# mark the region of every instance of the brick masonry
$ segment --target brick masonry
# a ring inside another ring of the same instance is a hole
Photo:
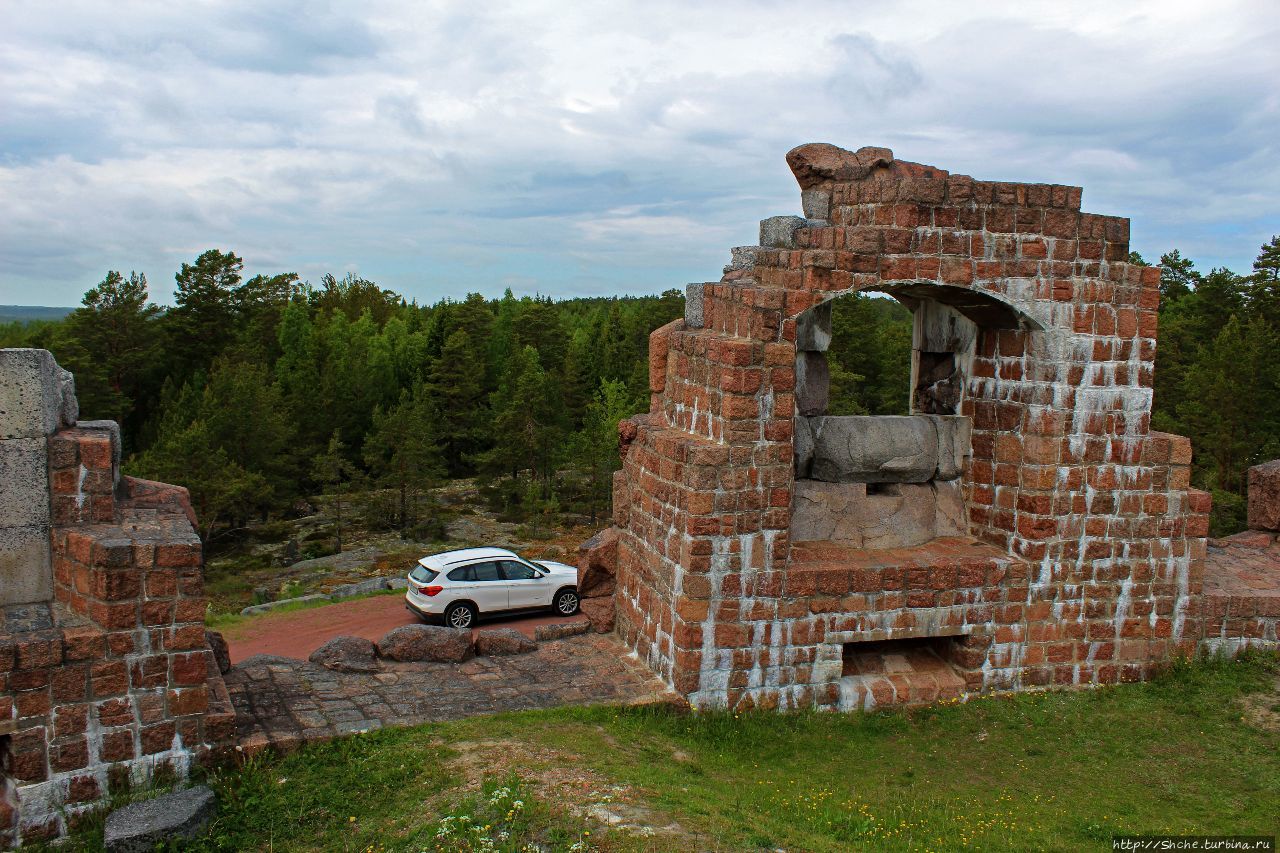
[[[1190,441],[1150,429],[1160,270],[1129,264],[1129,220],[1081,212],[1079,187],[982,181],[894,158],[887,149],[846,150],[808,144],[787,155],[801,187],[805,216],[764,221],[761,246],[736,248],[721,281],[689,286],[691,311],[650,336],[651,411],[619,425],[624,464],[615,481],[617,631],[627,645],[672,687],[699,706],[869,708],[876,698],[841,693],[845,644],[939,637],[941,653],[964,680],[968,693],[1142,680],[1173,656],[1194,652],[1205,633],[1203,591],[1210,496],[1190,487]],[[973,327],[957,413],[971,421],[971,440],[960,478],[968,536],[875,551],[793,540],[790,524],[796,482],[793,464],[798,320],[839,294],[870,289],[890,292],[917,310],[961,313]]]
[[[110,422],[65,422],[52,424],[39,453],[47,503],[48,560],[18,564],[25,573],[47,573],[52,600],[8,604],[0,609],[0,742],[7,739],[8,755],[0,797],[0,842],[8,845],[57,836],[121,786],[146,782],[161,766],[183,778],[193,763],[234,742],[235,717],[230,698],[204,637],[203,555],[186,489],[119,476],[119,430]]]

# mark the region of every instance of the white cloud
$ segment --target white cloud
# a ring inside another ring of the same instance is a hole
[[[1278,230],[1280,97],[1275,94],[1277,18],[1266,3],[1081,3],[811,2],[793,10],[762,2],[565,4],[561,2],[240,2],[10,4],[0,47],[0,302],[71,304],[109,268],[146,270],[160,299],[180,263],[207,247],[232,248],[256,271],[296,270],[311,279],[352,269],[420,300],[507,287],[563,295],[663,289],[717,276],[730,246],[753,241],[757,219],[799,207],[782,155],[798,143],[887,144],[901,157],[984,178],[1082,184],[1087,209],[1132,216],[1136,248],[1151,256],[1176,245],[1203,264],[1247,269],[1258,246]]]

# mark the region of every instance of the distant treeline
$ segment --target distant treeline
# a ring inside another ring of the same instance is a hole
[[[164,310],[150,301],[145,276],[111,271],[64,320],[0,324],[0,346],[45,346],[75,375],[83,413],[122,422],[130,472],[189,486],[206,537],[259,517],[290,512],[299,500],[320,492],[340,494],[358,486],[385,490],[382,523],[420,534],[432,514],[421,507],[421,495],[444,479],[479,475],[496,507],[515,517],[539,517],[563,511],[599,516],[608,509],[610,475],[617,468],[616,422],[648,407],[647,343],[650,331],[684,314],[683,295],[674,289],[659,296],[570,299],[467,296],[422,307],[357,276],[326,277],[315,287],[289,273],[243,279],[241,257],[211,249],[176,273],[175,306]],[[1162,300],[1157,358],[1155,428],[1190,435],[1196,448],[1195,483],[1215,492],[1215,531],[1243,526],[1244,469],[1280,453],[1280,241],[1271,240],[1247,277],[1220,268],[1203,275],[1175,251],[1163,256]],[[911,315],[893,300],[856,296],[836,302],[831,359],[833,413],[891,414],[907,411]]]

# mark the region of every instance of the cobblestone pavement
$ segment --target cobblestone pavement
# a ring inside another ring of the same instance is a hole
[[[269,747],[284,753],[306,742],[389,726],[405,726],[499,712],[584,704],[633,704],[669,700],[672,695],[641,663],[629,657],[612,635],[589,634],[541,644],[537,650],[523,655],[473,658],[461,664],[381,662],[381,672],[366,674],[337,673],[301,660],[259,654],[234,667],[224,678],[236,710],[239,747],[249,754]]]

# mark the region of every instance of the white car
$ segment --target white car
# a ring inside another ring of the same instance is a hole
[[[429,621],[443,620],[444,624],[456,628],[471,628],[480,614],[543,608],[551,608],[560,615],[569,616],[578,612],[577,569],[561,562],[526,560],[510,550],[496,548],[469,548],[423,557],[409,574],[406,600],[408,608]]]

